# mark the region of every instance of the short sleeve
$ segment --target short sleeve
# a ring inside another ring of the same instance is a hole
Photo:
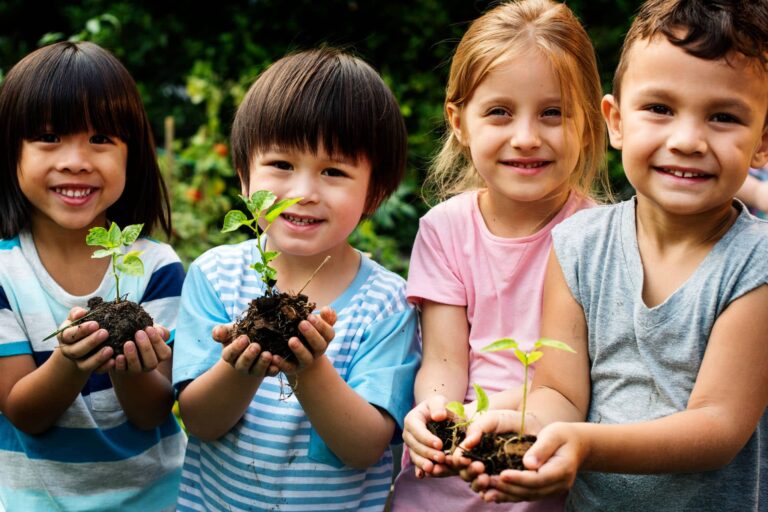
[[[212,285],[197,265],[193,263],[190,267],[182,288],[173,358],[173,383],[178,393],[181,384],[194,379],[214,365],[220,357],[222,349],[221,345],[212,339],[212,330],[215,326],[230,323],[231,320]]]
[[[564,220],[561,224],[554,227],[551,234],[552,238],[552,247],[568,287],[573,297],[580,306],[584,307],[583,301],[580,293],[579,282],[579,238],[573,239],[570,237],[579,231],[568,226],[573,222],[572,217]]]
[[[449,225],[440,230],[428,217],[421,219],[419,229],[412,250],[407,283],[406,294],[410,301],[418,304],[424,299],[451,305],[462,306],[467,306],[466,288],[460,277],[459,272],[449,255],[450,239],[450,232]]]
[[[32,347],[27,335],[12,308],[7,295],[4,289],[0,286],[0,357],[20,355],[32,355]]]

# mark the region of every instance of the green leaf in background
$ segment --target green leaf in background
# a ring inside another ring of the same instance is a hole
[[[108,233],[106,229],[102,227],[95,227],[90,229],[86,237],[86,244],[90,246],[100,246],[105,248],[109,246],[109,238]]]
[[[275,194],[270,191],[264,190],[260,190],[253,193],[250,198],[246,202],[248,208],[256,218],[260,212],[262,212],[274,204],[276,198]]]
[[[106,247],[120,247],[121,237],[122,233],[118,225],[113,221],[108,232],[108,241]]]
[[[244,225],[249,226],[253,223],[249,220],[244,213],[238,210],[230,210],[225,216],[222,230],[220,231],[223,233],[235,231],[240,227]]]
[[[117,263],[116,267],[122,272],[128,275],[136,276],[140,276],[144,274],[144,268],[143,263],[139,257],[142,251],[131,251],[124,256],[121,262]]]
[[[121,236],[123,245],[128,246],[132,244],[137,240],[140,235],[143,228],[143,224],[134,224],[126,227],[122,230],[122,234]]]
[[[510,338],[503,338],[492,343],[482,348],[480,352],[493,352],[510,349],[511,348],[518,348],[519,345],[518,342]]]
[[[466,419],[464,406],[461,402],[453,401],[446,404],[445,408],[461,419]]]
[[[573,353],[577,353],[574,349],[564,342],[547,338],[541,338],[535,343],[535,347],[546,346]]]
[[[110,257],[114,255],[120,254],[120,250],[117,248],[110,249],[101,249],[97,250],[93,253],[91,257],[95,259],[107,257]]]
[[[473,383],[473,387],[477,396],[477,413],[481,413],[487,410],[489,406],[489,400],[487,395],[484,389],[480,385]]]

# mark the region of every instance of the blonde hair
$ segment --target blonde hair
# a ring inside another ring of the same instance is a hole
[[[482,80],[511,52],[522,52],[535,48],[548,58],[559,80],[564,111],[583,110],[584,124],[581,149],[575,171],[571,176],[571,186],[582,195],[593,196],[597,195],[596,183],[602,186],[603,195],[609,196],[610,192],[604,162],[606,147],[605,128],[600,109],[602,91],[593,46],[582,25],[567,6],[548,0],[520,0],[501,4],[486,13],[472,23],[457,47],[452,60],[446,92],[445,107],[452,103],[461,112]],[[446,132],[441,149],[434,159],[424,187],[425,196],[441,200],[463,191],[485,186],[483,181],[472,163],[468,148],[458,140],[450,126],[446,113]]]

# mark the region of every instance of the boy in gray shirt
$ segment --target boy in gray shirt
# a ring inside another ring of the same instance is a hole
[[[569,510],[768,511],[768,285],[768,223],[754,218],[734,196],[744,181],[749,167],[762,167],[768,160],[768,66],[768,1],[650,0],[643,5],[627,36],[611,94],[601,104],[613,146],[621,150],[625,170],[638,195],[628,202],[580,212],[553,230],[554,245],[545,286],[542,336],[569,342],[578,355],[549,350],[537,366],[525,425],[539,438],[523,460],[528,471],[506,471],[496,476],[485,475],[481,463],[472,463],[462,473],[488,501],[532,500],[569,490]],[[477,444],[481,432],[516,430],[521,422],[519,412],[497,411],[484,415],[470,427],[464,448]]]

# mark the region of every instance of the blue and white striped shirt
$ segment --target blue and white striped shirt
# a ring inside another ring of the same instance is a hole
[[[393,455],[389,449],[374,466],[360,470],[343,465],[315,431],[295,397],[281,400],[280,379],[267,377],[262,383],[241,420],[226,434],[214,442],[203,442],[191,435],[185,460],[178,505],[178,510],[279,510],[283,511],[332,510],[382,510],[390,487]],[[336,335],[325,354],[348,385],[370,403],[388,412],[400,426],[412,403],[413,382],[419,359],[416,311],[405,300],[403,279],[362,255],[360,268],[352,283],[331,305],[337,312]],[[263,293],[263,285],[258,276],[249,266],[260,257],[254,240],[235,245],[218,247],[204,254],[190,267],[182,294],[173,369],[175,386],[179,387],[205,372],[220,359],[221,346],[210,338],[214,325],[230,323],[246,310],[251,300]]]
[[[8,511],[67,510],[119,510],[123,511],[172,510],[176,497],[186,438],[171,414],[160,427],[150,431],[139,430],[128,421],[117,399],[108,374],[93,374],[75,401],[48,431],[31,437],[17,429],[0,413],[0,502]],[[31,355],[38,366],[44,363],[57,345],[57,339],[41,340],[57,329],[73,306],[85,307],[88,299],[96,295],[111,301],[115,294],[114,277],[107,271],[97,290],[87,296],[73,296],[61,288],[43,268],[30,233],[23,232],[14,239],[0,241],[0,357]],[[173,334],[184,272],[177,256],[168,245],[141,238],[130,249],[144,251],[145,275],[140,277],[126,276],[121,278],[121,292],[128,292],[128,299],[140,302],[156,322],[170,328]]]

